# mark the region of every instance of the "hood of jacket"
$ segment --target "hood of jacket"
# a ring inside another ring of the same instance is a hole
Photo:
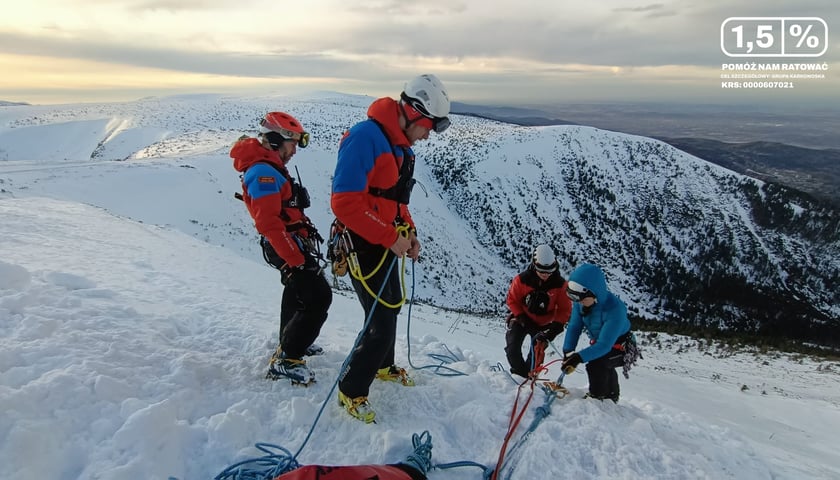
[[[230,155],[233,159],[233,166],[238,172],[243,172],[256,163],[264,162],[272,164],[282,168],[285,166],[278,153],[262,146],[261,142],[255,138],[247,138],[237,142],[231,149]]]
[[[598,266],[588,263],[584,263],[577,267],[569,276],[569,281],[573,281],[585,287],[594,293],[598,302],[603,303],[607,300],[609,293],[607,288],[605,276],[603,272]]]
[[[369,118],[375,120],[384,130],[391,144],[395,146],[407,147],[411,146],[399,123],[399,103],[395,100],[389,97],[385,97],[376,100],[370,105],[367,114]]]

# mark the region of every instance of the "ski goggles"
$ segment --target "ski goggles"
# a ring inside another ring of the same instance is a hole
[[[307,132],[300,133],[291,131],[278,126],[266,127],[265,122],[263,119],[260,130],[268,141],[271,146],[276,150],[280,148],[282,141],[295,141],[300,148],[305,148],[309,145],[310,139],[310,134]]]
[[[578,283],[573,281],[569,281],[567,285],[566,292],[568,298],[575,302],[579,302],[587,298],[595,298],[595,294],[591,291],[585,287]]]
[[[423,127],[434,131],[439,134],[448,129],[451,123],[448,117],[436,117],[428,112],[421,102],[404,94],[401,97],[403,104],[409,107],[410,111],[417,114],[410,117],[405,111],[409,127],[414,122]]]
[[[550,265],[542,265],[536,262],[533,264],[535,272],[542,273],[554,273],[558,268],[557,261]]]

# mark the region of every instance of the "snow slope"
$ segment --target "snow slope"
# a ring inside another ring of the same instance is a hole
[[[353,464],[397,462],[411,452],[411,434],[428,430],[432,437],[434,463],[468,460],[494,466],[516,393],[514,381],[496,366],[503,361],[503,333],[484,320],[416,305],[411,309],[410,336],[406,337],[407,308],[401,318],[397,361],[406,366],[409,339],[414,366],[439,364],[426,354],[457,354],[450,366],[468,375],[445,378],[425,369],[411,371],[419,384],[413,388],[375,382],[370,398],[379,415],[377,425],[361,425],[338,408],[331,387],[363,321],[356,300],[339,291],[320,339],[327,353],[309,361],[320,381],[308,389],[262,379],[275,342],[280,289],[276,272],[264,265],[169,228],[142,224],[78,202],[35,197],[0,200],[0,412],[0,456],[5,478],[96,479],[208,479],[239,460],[262,455],[252,446],[257,440],[279,444],[296,453],[301,464]],[[560,476],[572,478],[759,479],[837,478],[840,474],[840,456],[834,447],[840,420],[839,364],[780,355],[733,353],[688,339],[661,335],[645,340],[645,358],[623,382],[620,404],[583,399],[587,376],[577,372],[566,380],[572,396],[554,402],[551,413],[512,456],[502,473],[514,479]],[[429,478],[476,479],[482,475],[476,467],[433,471]],[[522,422],[521,434],[545,399],[539,390]],[[557,377],[556,365],[546,377]]]

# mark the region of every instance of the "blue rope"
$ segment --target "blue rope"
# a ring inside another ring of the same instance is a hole
[[[272,479],[284,473],[291,471],[300,467],[298,463],[292,455],[290,451],[280,446],[267,443],[257,443],[255,447],[266,453],[264,457],[249,459],[239,462],[227,468],[214,478],[217,480],[265,480]],[[283,453],[275,453],[271,450],[277,450]],[[261,468],[252,468],[258,466]]]
[[[544,386],[546,396],[543,405],[539,407],[535,410],[534,418],[529,426],[520,438],[516,442],[507,455],[508,460],[514,458],[514,454],[517,450],[528,438],[544,418],[551,414],[551,404],[556,400],[557,395]],[[562,385],[565,376],[565,372],[561,372],[556,382],[557,385]],[[512,469],[505,478],[509,480],[512,474]],[[499,470],[504,469],[508,464],[507,460]]]
[[[412,270],[411,274],[412,278],[411,295],[407,317],[407,345],[408,343],[407,353],[409,365],[416,370],[429,369],[433,369],[435,374],[441,376],[466,376],[467,374],[451,367],[445,365],[449,363],[455,363],[463,360],[450,350],[445,344],[443,345],[449,355],[439,354],[426,354],[431,358],[441,363],[437,365],[427,365],[419,367],[415,366],[411,359],[411,345],[410,334],[411,312],[414,301],[415,286],[416,282],[416,277],[414,269],[414,262],[412,262]]]
[[[402,463],[410,466],[422,472],[424,477],[432,467],[431,460],[431,453],[432,449],[431,436],[428,431],[424,431],[422,434],[418,435],[416,433],[412,435],[412,443],[414,450]]]
[[[375,311],[385,287],[388,282],[386,281],[397,262],[397,258],[395,255],[387,270],[382,283],[363,327],[357,336],[348,356],[343,363],[338,375],[333,383],[327,396],[322,404],[314,422],[302,445],[295,454],[294,457],[296,459],[303,449],[309,440],[313,432],[315,427],[323,412],[327,403],[332,396],[343,373],[348,367],[350,362],[363,335],[367,330],[371,321],[372,316]]]
[[[484,480],[488,480],[492,477],[493,469],[484,465],[480,464],[476,462],[468,461],[459,461],[443,464],[438,464],[434,466],[434,468],[443,470],[446,469],[464,467],[476,467],[482,469],[483,473],[482,477]]]
[[[431,436],[428,431],[424,431],[421,435],[413,434],[412,439],[414,450],[402,463],[413,467],[422,472],[425,477],[430,469],[446,469],[462,467],[476,467],[481,468],[484,472],[483,479],[488,480],[492,473],[492,469],[478,463],[470,461],[461,461],[443,464],[432,465],[431,458],[432,445],[431,440]]]
[[[289,451],[282,447],[266,443],[257,443],[255,447],[269,455],[262,457],[245,460],[232,465],[217,476],[213,480],[269,480],[300,467],[297,459],[311,437],[318,422],[341,377],[341,373],[345,371],[364,333],[367,329],[382,293],[387,282],[383,282],[372,307],[366,319],[364,326],[357,336],[353,346],[350,350],[351,354],[346,358],[340,370],[339,375],[333,383],[329,392],[321,406],[315,419],[301,446],[293,456],[289,456]],[[396,256],[391,263],[386,273],[385,278],[389,276],[397,260]],[[263,466],[260,470],[250,468],[240,468],[252,464]],[[274,454],[269,450],[273,448],[282,451],[282,455]]]

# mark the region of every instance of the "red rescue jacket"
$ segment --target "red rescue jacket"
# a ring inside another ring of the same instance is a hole
[[[572,303],[565,293],[567,283],[559,273],[554,272],[544,283],[531,268],[517,275],[511,283],[506,300],[507,306],[515,317],[525,316],[537,326],[546,326],[553,322],[567,323],[571,313]],[[528,304],[529,295],[542,291],[547,297],[544,307],[544,311],[535,312],[529,309]]]

